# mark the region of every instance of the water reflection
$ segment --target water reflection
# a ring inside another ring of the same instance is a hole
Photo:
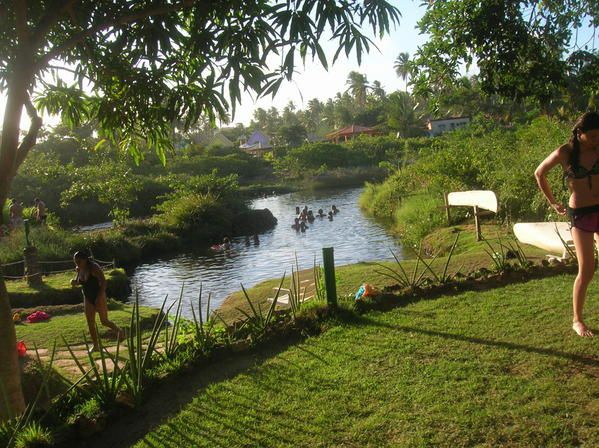
[[[260,236],[260,243],[246,246],[243,237],[233,239],[232,250],[219,253],[186,253],[170,258],[138,266],[132,276],[133,287],[139,290],[141,304],[159,306],[165,295],[175,298],[184,282],[186,302],[184,314],[190,315],[189,298],[197,297],[201,282],[205,293],[212,292],[212,308],[218,306],[230,293],[240,289],[240,284],[250,287],[266,279],[281,276],[285,270],[289,271],[296,253],[301,268],[311,268],[315,256],[320,260],[322,247],[335,247],[336,266],[361,261],[391,259],[390,248],[401,255],[399,245],[378,223],[363,215],[358,205],[358,198],[362,188],[341,190],[310,192],[299,192],[256,200],[252,203],[254,208],[269,208],[278,220],[278,225],[272,230]],[[305,233],[297,232],[291,228],[296,206],[303,208],[305,204],[316,213],[320,207],[327,212],[334,203],[340,211],[332,220],[317,217]]]

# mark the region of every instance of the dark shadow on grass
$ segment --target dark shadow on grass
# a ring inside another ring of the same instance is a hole
[[[530,346],[511,342],[494,340],[444,332],[417,327],[394,325],[385,323],[363,316],[360,319],[362,325],[382,327],[405,333],[415,333],[457,341],[513,350],[524,351],[524,352],[566,359],[592,367],[599,367],[599,359],[591,356],[587,357],[580,355],[547,348]],[[354,320],[354,324],[359,323]]]
[[[68,447],[104,448],[109,446],[114,448],[128,447],[137,442],[143,440],[144,436],[179,413],[182,409],[192,402],[195,397],[210,385],[231,379],[241,373],[248,373],[261,365],[266,361],[302,340],[300,336],[281,340],[273,341],[263,348],[254,350],[247,353],[233,353],[221,359],[216,359],[204,366],[193,366],[187,371],[172,376],[151,387],[143,404],[138,408],[131,411],[125,412],[108,423],[107,429],[87,440],[68,440],[61,446]],[[150,446],[173,446],[166,439],[163,445],[160,440],[154,439],[153,442],[145,442]],[[214,438],[219,439],[219,434],[206,435],[206,439]],[[161,437],[160,433],[154,435],[157,438]]]

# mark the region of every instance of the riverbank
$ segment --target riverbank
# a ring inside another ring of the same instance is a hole
[[[219,223],[202,220],[202,214],[177,216],[173,222],[162,223],[156,219],[134,220],[116,228],[82,233],[78,233],[52,226],[37,226],[31,229],[30,241],[37,248],[39,261],[58,261],[69,260],[74,252],[85,248],[91,251],[96,259],[114,260],[120,265],[133,266],[142,260],[160,255],[172,254],[183,248],[207,248],[212,244],[221,242],[224,236],[251,235],[264,232],[276,225],[276,218],[267,210],[258,210],[244,209],[228,219],[217,217]],[[22,246],[25,238],[22,230],[15,230],[7,237],[2,238],[3,250],[0,256],[0,264],[9,264],[23,260]],[[4,274],[8,276],[23,276],[22,266],[4,266]],[[184,228],[179,228],[180,219],[190,219]],[[204,212],[211,213],[211,209]]]
[[[68,273],[54,274],[43,277],[43,284],[39,287],[33,287],[27,284],[26,280],[20,280],[10,281],[6,283],[12,309],[39,307],[44,306],[69,305],[82,303],[82,294],[80,288],[71,286],[70,282],[75,273],[74,268],[72,273]],[[127,275],[123,269],[109,269],[104,271],[107,282],[107,296],[119,300],[124,300],[129,296],[131,289]]]
[[[439,233],[435,232],[423,239],[423,249],[430,248],[432,252],[441,254],[432,262],[431,269],[441,275],[447,263],[447,276],[458,276],[484,269],[493,270],[497,265],[487,252],[489,248],[485,242],[476,242],[473,225],[450,226]],[[336,266],[337,295],[344,297],[354,295],[363,283],[368,283],[380,289],[396,285],[399,273],[396,261],[383,261],[379,262],[362,262],[348,265]],[[244,318],[244,313],[250,313],[251,309],[243,292],[237,291],[227,297],[217,311],[224,320],[230,323]],[[254,307],[266,308],[271,303],[268,299],[273,297],[274,289],[280,284],[281,278],[274,278],[262,282],[251,288],[246,289]],[[481,229],[491,247],[499,251],[499,242],[509,243],[512,238],[507,228],[493,224],[484,224]],[[412,255],[412,258],[401,260],[401,264],[409,276],[422,274],[424,278],[431,278],[432,274]],[[535,247],[524,245],[522,249],[527,259],[532,263],[541,263],[545,258],[545,252]],[[313,283],[313,268],[307,268],[300,272],[301,279]],[[460,237],[451,257],[448,257],[448,251],[459,232]],[[291,281],[288,277],[283,286],[289,289]],[[390,276],[390,269],[398,272],[398,274]],[[426,256],[430,264],[430,257]]]
[[[399,235],[406,245],[416,245],[426,236],[447,225],[444,207],[443,195],[452,191],[491,190],[497,195],[499,205],[496,217],[503,222],[514,223],[518,222],[555,221],[563,218],[556,215],[534,180],[533,173],[540,162],[553,150],[568,140],[570,132],[568,124],[546,117],[539,117],[528,123],[506,128],[491,122],[483,122],[437,137],[433,147],[421,151],[411,163],[393,171],[383,183],[368,183],[360,200],[363,210],[371,216],[381,219],[390,230]],[[558,202],[566,205],[569,192],[562,187],[560,170],[552,170],[548,178]],[[452,208],[452,222],[459,222],[473,212],[466,207]]]

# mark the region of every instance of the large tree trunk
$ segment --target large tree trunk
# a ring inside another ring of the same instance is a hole
[[[3,276],[0,271],[0,422],[25,411],[25,404],[22,391],[20,367],[16,349],[16,336],[8,294]],[[6,108],[2,130],[2,141],[0,147],[0,207],[4,206],[10,190],[10,186],[16,172],[19,143],[20,122],[24,104],[28,99],[27,87],[28,83],[28,78],[23,71],[15,70],[9,82]]]
[[[16,349],[16,337],[15,328],[12,320],[10,303],[4,279],[0,271],[0,421],[4,421],[8,418],[18,415],[25,410],[25,404],[22,391],[20,367]]]

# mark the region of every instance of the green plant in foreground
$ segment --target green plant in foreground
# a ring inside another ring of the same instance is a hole
[[[314,296],[318,302],[326,302],[326,290],[324,282],[323,271],[320,265],[316,264],[316,257],[314,257],[313,271],[313,275],[315,291]]]
[[[286,275],[284,274],[279,285],[276,294],[265,316],[259,304],[258,306],[258,311],[253,304],[243,284],[241,284],[242,291],[252,312],[251,316],[245,311],[239,308],[235,308],[247,318],[244,322],[243,326],[248,326],[251,335],[254,340],[259,340],[265,335],[272,321],[277,303]]]
[[[493,247],[489,241],[483,237],[482,240],[487,246],[489,249],[485,248],[485,252],[488,254],[492,261],[496,272],[502,273],[508,271],[512,268],[510,261],[509,253],[510,251],[516,254],[516,258],[518,258],[517,252],[511,247],[503,244],[499,237],[498,240],[497,250]],[[522,255],[519,255],[525,257],[522,251]]]
[[[24,413],[11,420],[4,422],[0,426],[0,441],[5,443],[6,448],[36,446],[50,446],[52,443],[52,435],[50,431],[44,428],[37,422],[33,421],[33,416],[40,398],[43,391],[47,391],[47,383],[53,371],[53,366],[56,350],[56,342],[54,342],[53,348],[47,366],[43,365],[36,346],[35,348],[36,356],[36,364],[41,374],[42,380],[36,395],[33,401],[29,403]],[[0,381],[0,397],[4,405],[6,398],[4,389]]]
[[[198,298],[198,311],[197,316],[195,311],[193,301],[191,304],[191,308],[195,334],[195,341],[201,353],[207,355],[213,348],[216,342],[214,331],[215,320],[211,316],[210,311],[211,293],[208,294],[205,322],[202,316],[202,302],[203,286],[201,283]]]
[[[408,274],[402,265],[395,253],[390,248],[390,251],[396,263],[396,269],[393,268],[380,263],[376,263],[374,264],[385,270],[375,270],[375,272],[386,277],[396,281],[400,288],[408,288],[411,290],[417,289],[423,285],[426,279],[424,276],[427,270],[426,263],[424,269],[420,272],[420,265],[423,259],[421,255],[422,245],[420,245],[416,262],[411,274]]]
[[[14,444],[15,448],[49,447],[54,445],[54,442],[52,434],[50,430],[41,426],[38,422],[33,422],[22,428],[17,436]]]
[[[418,259],[425,267],[430,273],[436,282],[440,284],[444,284],[448,283],[453,280],[458,272],[460,272],[461,268],[456,271],[453,275],[448,275],[448,270],[453,254],[458,242],[460,233],[458,232],[449,252],[441,274],[437,274],[432,268],[434,262],[437,257],[437,255],[434,256],[430,262],[429,262],[423,258],[420,251],[416,255]]]
[[[76,385],[82,381],[84,381],[90,386],[92,393],[104,407],[111,407],[116,401],[117,397],[123,390],[126,384],[127,360],[122,368],[119,364],[120,341],[117,341],[115,355],[112,354],[103,346],[101,338],[98,338],[99,358],[99,366],[90,351],[91,347],[84,333],[84,341],[86,348],[89,367],[87,371],[74,353],[71,347],[63,337],[63,341],[69,352],[73,360],[82,374],[82,376]]]
[[[577,260],[577,257],[575,252],[569,244],[564,240],[559,231],[556,224],[555,229],[555,231],[559,238],[566,252],[572,260]]]
[[[174,301],[166,311],[166,315],[168,316],[173,307],[176,305],[176,309],[172,323],[166,322],[164,329],[164,356],[168,359],[174,359],[181,346],[178,336],[181,328],[181,309],[184,287],[183,283],[178,300]]]
[[[164,312],[166,305],[168,294],[164,299],[159,312],[155,319],[150,337],[145,341],[143,340],[139,307],[139,296],[137,290],[131,316],[129,333],[127,339],[127,348],[129,360],[128,365],[128,373],[127,380],[129,389],[136,404],[141,401],[148,369],[150,365],[152,357],[156,350],[156,345],[167,318],[167,313]]]

